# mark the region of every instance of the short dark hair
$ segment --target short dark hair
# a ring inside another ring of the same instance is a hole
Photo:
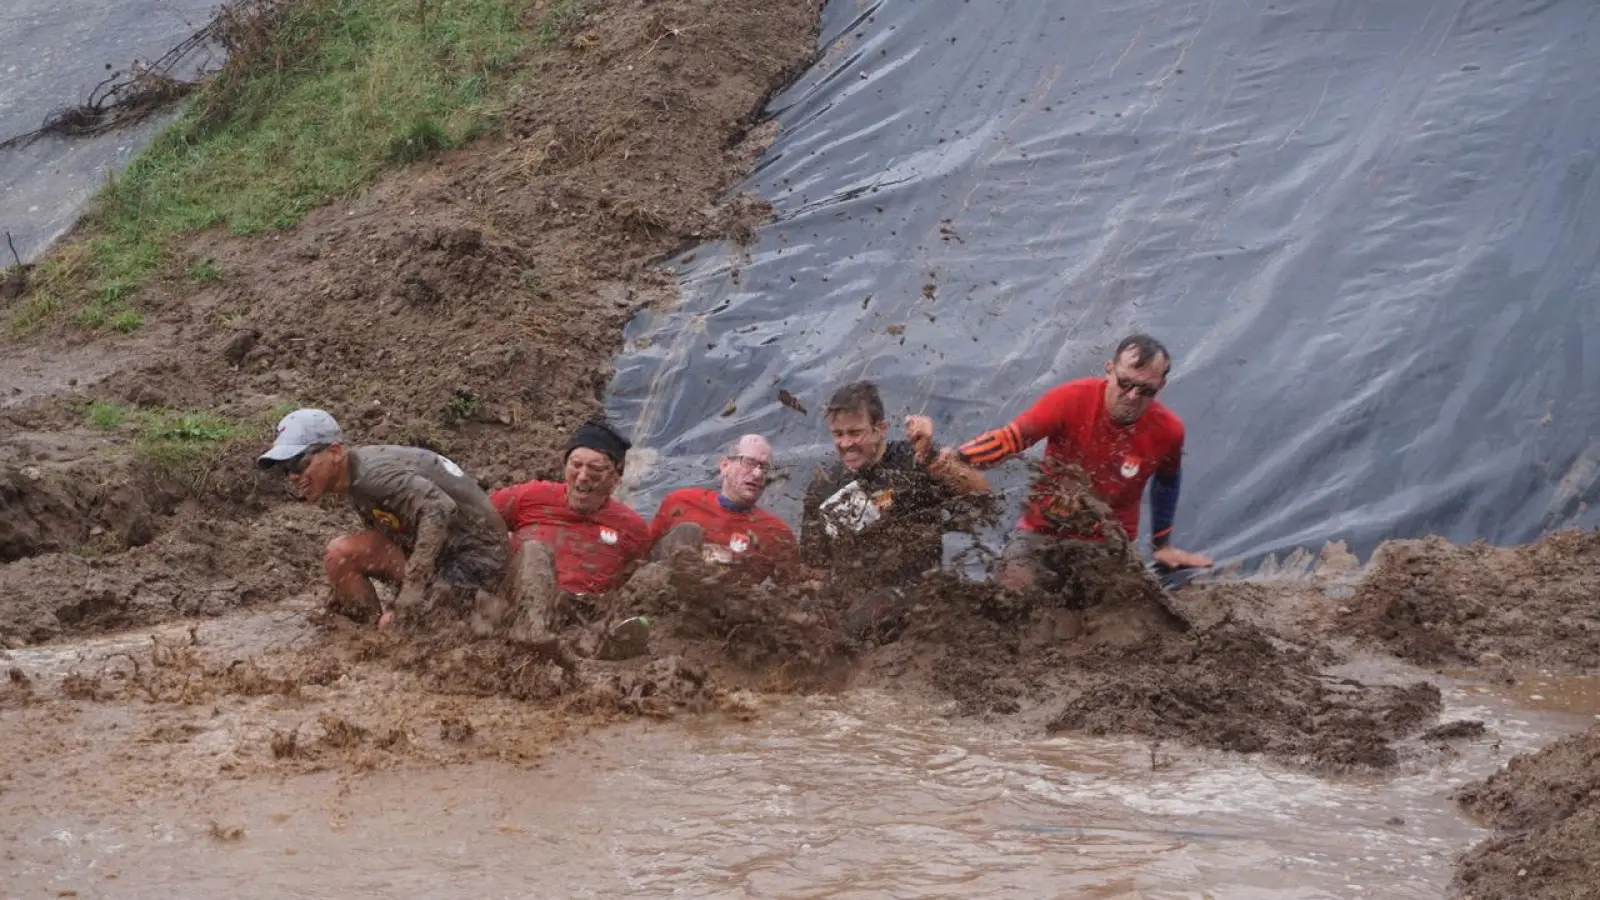
[[[1171,354],[1161,342],[1152,336],[1144,333],[1136,333],[1123,338],[1118,344],[1112,357],[1113,361],[1120,359],[1126,352],[1133,351],[1133,365],[1137,368],[1142,368],[1158,355],[1166,360],[1166,365],[1163,371],[1164,376],[1171,371],[1172,363]]]
[[[875,425],[885,420],[885,410],[877,385],[871,381],[861,380],[844,385],[831,396],[824,411],[824,418],[831,418],[835,413],[848,412],[864,412],[868,415],[870,423]]]

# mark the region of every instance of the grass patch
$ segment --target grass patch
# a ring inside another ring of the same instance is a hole
[[[132,301],[153,275],[185,275],[200,284],[222,277],[215,265],[194,265],[175,248],[180,238],[218,225],[239,236],[289,228],[319,205],[353,194],[387,168],[464,144],[495,126],[514,89],[513,73],[531,38],[518,24],[534,0],[242,0],[235,10],[266,10],[232,30],[229,64],[195,94],[186,112],[100,190],[83,219],[81,236],[51,271],[52,259],[41,264],[33,297],[10,316],[9,331],[29,331],[67,314],[82,329],[132,332],[143,324]],[[551,12],[557,34],[576,12],[576,0],[558,0]]]
[[[130,437],[133,451],[148,462],[161,475],[197,492],[208,472],[226,460],[232,450],[245,443],[268,445],[275,422],[300,404],[285,401],[257,414],[236,419],[206,410],[134,409],[112,401],[98,400],[80,408],[85,421],[96,429]]]
[[[536,29],[538,46],[543,49],[551,49],[558,45],[565,34],[581,13],[581,0],[555,0],[540,18]]]
[[[85,415],[87,420],[97,429],[111,431],[120,428],[127,416],[127,410],[119,404],[103,401],[96,401],[87,408]]]

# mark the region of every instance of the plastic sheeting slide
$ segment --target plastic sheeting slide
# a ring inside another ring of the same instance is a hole
[[[1384,538],[1440,534],[1455,540],[1524,541],[1553,526],[1600,524],[1592,507],[1600,464],[1600,52],[1600,5],[1588,0],[1285,0],[1261,3],[1162,0],[834,2],[825,9],[823,51],[816,65],[769,107],[782,129],[748,181],[779,213],[751,247],[703,246],[681,260],[682,306],[633,321],[607,406],[658,458],[632,499],[647,514],[668,488],[708,481],[721,444],[743,431],[767,433],[794,476],[770,492],[776,511],[792,517],[811,469],[831,453],[817,407],[845,379],[876,378],[894,414],[929,413],[945,441],[959,441],[1007,420],[1055,382],[1096,371],[1120,335],[1148,329],[1174,349],[1175,369],[1163,400],[1185,419],[1188,435],[1179,542],[1249,566],[1265,555],[1342,539],[1363,556]],[[1020,505],[1023,468],[1012,462],[999,475],[1012,511]],[[806,417],[778,403],[780,387],[812,408]]]

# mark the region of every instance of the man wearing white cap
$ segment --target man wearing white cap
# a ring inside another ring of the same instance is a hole
[[[334,595],[330,607],[363,622],[377,616],[380,629],[388,626],[394,611],[381,609],[373,578],[399,586],[395,607],[403,613],[420,605],[431,582],[476,592],[479,605],[508,586],[509,546],[506,525],[484,491],[454,461],[424,448],[390,445],[347,447],[337,421],[320,409],[298,409],[280,420],[274,445],[257,459],[259,469],[283,471],[292,487],[304,500],[315,503],[326,495],[347,496],[367,530],[333,539],[326,548],[324,565]]]

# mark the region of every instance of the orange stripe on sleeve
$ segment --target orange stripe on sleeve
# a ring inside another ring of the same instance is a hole
[[[1022,449],[1021,431],[1014,423],[1004,427],[986,432],[958,448],[959,455],[970,464],[980,466],[993,465]]]

